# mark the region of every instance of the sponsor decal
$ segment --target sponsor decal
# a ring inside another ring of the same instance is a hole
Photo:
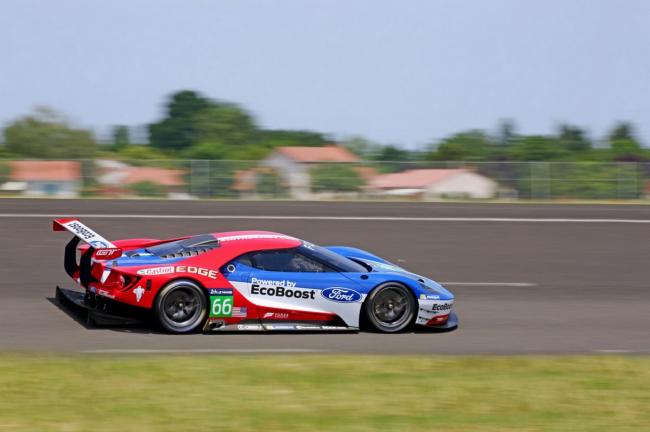
[[[263,330],[263,329],[262,325],[256,324],[241,324],[237,326],[238,331],[239,330],[248,331],[256,331]]]
[[[149,268],[138,270],[136,274],[142,275],[146,275],[151,276],[168,274],[175,273],[189,273],[196,274],[207,277],[212,279],[216,279],[218,274],[217,270],[212,270],[200,267],[190,266],[180,265],[182,266],[170,266]]]
[[[280,319],[287,319],[289,318],[289,314],[287,313],[267,312],[263,315],[263,319],[273,319],[271,318]]]
[[[232,296],[234,291],[230,288],[212,288],[210,289],[209,290],[209,295],[212,296]]]
[[[98,260],[109,260],[113,259],[118,258],[122,255],[122,249],[118,248],[98,248],[94,253],[94,257]]]
[[[153,276],[158,275],[169,274],[174,273],[174,267],[172,266],[167,266],[165,267],[158,267],[142,269],[138,270],[136,274],[141,275]]]
[[[246,234],[244,235],[239,235],[220,237],[217,239],[221,242],[234,241],[240,240],[263,239],[288,239],[293,240],[294,238],[289,236],[276,234]]]
[[[108,246],[109,245],[105,242],[100,240],[93,240],[95,241],[91,241],[90,244],[93,248],[97,249],[102,248],[107,248]]]
[[[271,330],[295,330],[297,326],[293,325],[265,325],[265,328]]]
[[[140,303],[139,302],[141,299],[145,291],[143,287],[139,286],[137,286],[133,291],[133,292],[136,297],[136,302]]]
[[[427,294],[420,294],[420,299],[423,300],[439,300],[440,298],[440,296],[439,295]]]
[[[95,233],[86,227],[82,224],[76,221],[64,224],[75,234],[84,239],[84,240],[88,240],[96,236],[96,233]],[[104,244],[105,245],[100,247],[105,247],[108,245]]]
[[[285,280],[266,280],[260,279],[253,277],[251,281],[253,285],[254,284],[261,287],[283,287],[292,288],[296,286],[296,282]]]
[[[289,288],[282,286],[270,287],[253,284],[250,289],[251,295],[261,295],[268,296],[292,298],[303,299],[315,299],[315,290],[305,290],[297,289],[293,290]]]
[[[330,287],[332,288],[327,288],[321,291],[321,294],[325,299],[336,302],[356,302],[361,300],[361,294],[354,290],[346,288],[340,287]]]
[[[103,289],[100,289],[96,291],[98,295],[112,299],[116,298],[115,297],[115,296],[111,294],[107,291]]]
[[[433,304],[432,308],[431,310],[435,312],[442,311],[450,311],[452,308],[452,304]]]

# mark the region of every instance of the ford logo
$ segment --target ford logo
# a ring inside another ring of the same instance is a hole
[[[328,288],[321,291],[321,295],[326,299],[331,301],[340,302],[355,302],[361,300],[361,294],[354,290],[340,287],[331,287],[333,288]]]

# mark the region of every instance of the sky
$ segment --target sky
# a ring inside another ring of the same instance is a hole
[[[239,103],[252,113],[263,128],[309,129],[328,133],[336,139],[359,135],[378,142],[414,148],[468,128],[495,130],[500,119],[512,119],[521,133],[552,133],[561,121],[585,127],[595,139],[605,134],[618,120],[631,120],[645,145],[650,145],[650,1],[644,0],[366,0],[177,0],[48,1],[2,0],[0,4],[0,124],[28,114],[34,106],[47,105],[65,113],[75,125],[92,128],[101,135],[113,124],[142,125],[160,119],[166,97],[176,90],[193,89],[213,98]]]

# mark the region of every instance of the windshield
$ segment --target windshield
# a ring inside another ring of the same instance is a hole
[[[367,273],[368,269],[362,265],[348,258],[322,247],[304,241],[303,244],[297,249],[302,253],[324,263],[331,265],[341,272],[348,272]]]

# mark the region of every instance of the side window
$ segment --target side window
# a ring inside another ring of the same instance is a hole
[[[280,250],[256,252],[249,254],[251,262],[253,267],[258,269],[267,271],[290,272],[331,272],[335,270],[298,252],[294,249]]]

